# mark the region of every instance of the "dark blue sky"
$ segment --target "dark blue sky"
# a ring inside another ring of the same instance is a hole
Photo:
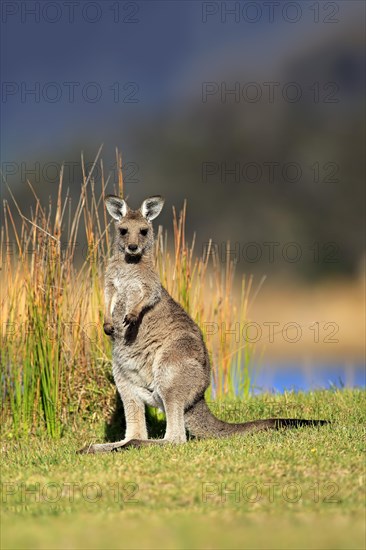
[[[51,154],[73,143],[78,144],[95,136],[95,143],[105,142],[107,146],[113,146],[119,130],[125,143],[131,128],[160,113],[166,116],[189,109],[191,103],[200,103],[201,83],[230,75],[241,81],[253,80],[262,73],[266,79],[281,72],[281,65],[291,53],[303,49],[311,36],[310,43],[338,30],[339,24],[314,23],[315,14],[306,2],[301,2],[301,18],[295,24],[288,21],[296,17],[295,11],[274,11],[274,21],[270,22],[269,8],[262,1],[258,13],[252,8],[245,13],[241,2],[238,14],[225,14],[221,3],[152,1],[118,2],[104,0],[100,2],[74,2],[74,11],[63,2],[58,2],[59,9],[51,2],[3,2],[2,22],[2,78],[5,83],[3,90],[3,158],[30,158],[34,155]],[[355,16],[360,3],[341,2],[341,13],[336,16],[344,22],[350,16]],[[33,88],[37,90],[37,99],[26,91]],[[331,17],[330,12],[319,13],[320,18]],[[69,94],[73,86],[75,94],[73,101]],[[95,94],[101,94],[100,100],[93,101]],[[227,10],[236,3],[226,2]],[[33,7],[38,15],[31,13]]]

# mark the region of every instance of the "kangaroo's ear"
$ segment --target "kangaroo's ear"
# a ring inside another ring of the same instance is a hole
[[[119,197],[112,195],[108,195],[105,200],[105,202],[107,209],[110,214],[114,219],[118,220],[125,216],[127,212],[128,207],[126,202]]]
[[[152,196],[143,201],[140,209],[143,216],[149,221],[151,221],[157,217],[160,213],[164,205],[164,201],[163,197],[159,196]]]

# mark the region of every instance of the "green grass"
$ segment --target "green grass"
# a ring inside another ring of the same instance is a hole
[[[330,419],[332,424],[322,427],[263,433],[220,440],[190,441],[184,446],[155,447],[105,455],[76,455],[74,451],[86,443],[104,440],[104,423],[83,424],[67,432],[59,441],[46,437],[30,437],[27,441],[3,440],[2,491],[2,548],[342,548],[364,548],[364,484],[365,480],[364,431],[366,413],[365,392],[360,389],[303,394],[265,395],[242,402],[230,401],[212,407],[221,417],[231,421],[278,415]]]

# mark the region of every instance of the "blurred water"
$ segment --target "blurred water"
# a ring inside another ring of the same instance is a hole
[[[319,389],[340,389],[346,387],[366,387],[366,374],[365,365],[360,364],[350,365],[329,363],[321,363],[308,366],[298,365],[294,363],[280,364],[266,364],[262,365],[255,370],[254,381],[252,387],[254,393],[270,392],[281,393],[287,390],[300,391],[309,391]]]

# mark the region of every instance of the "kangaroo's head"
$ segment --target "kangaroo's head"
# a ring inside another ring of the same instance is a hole
[[[151,252],[154,241],[153,227],[151,222],[158,216],[162,209],[165,200],[160,196],[155,196],[145,199],[138,210],[131,210],[124,199],[113,195],[106,196],[106,206],[109,213],[115,220],[116,232],[115,245],[119,251],[123,253],[127,263],[138,263],[143,256]]]

